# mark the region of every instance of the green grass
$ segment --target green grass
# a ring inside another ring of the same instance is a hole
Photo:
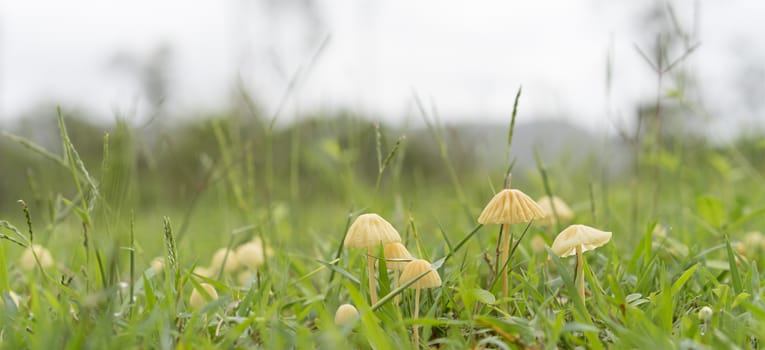
[[[51,171],[66,175],[66,183],[30,179],[26,207],[4,213],[8,219],[0,222],[0,285],[5,301],[0,312],[0,348],[177,348],[342,348],[411,349],[413,325],[418,325],[424,345],[448,348],[698,348],[757,348],[765,335],[765,304],[761,298],[764,245],[741,244],[747,232],[765,228],[764,170],[740,148],[676,143],[655,152],[655,146],[640,148],[639,168],[617,180],[603,178],[600,169],[561,170],[554,159],[538,159],[538,170],[514,175],[512,185],[535,198],[554,193],[570,202],[577,215],[575,222],[614,232],[612,242],[585,255],[586,304],[579,299],[574,282],[574,258],[561,259],[530,248],[530,237],[541,236],[549,245],[561,227],[530,226],[509,263],[510,298],[501,300],[494,262],[498,226],[477,226],[475,219],[496,190],[500,189],[511,160],[509,131],[507,159],[497,159],[497,168],[455,168],[450,146],[436,118],[423,107],[443,175],[438,181],[407,167],[415,153],[406,138],[379,125],[369,130],[372,148],[363,146],[369,141],[352,132],[366,125],[350,118],[327,123],[321,136],[282,135],[264,121],[262,139],[249,139],[236,118],[214,121],[205,126],[213,135],[214,146],[187,163],[137,164],[144,145],[137,131],[120,122],[104,139],[100,162],[83,161],[67,131],[65,118],[58,116],[62,148],[56,152],[11,135]],[[341,248],[349,222],[362,212],[376,212],[390,221],[400,232],[404,243],[415,256],[434,262],[444,286],[422,291],[419,319],[413,320],[414,291],[404,287],[393,290],[391,274],[378,275],[380,302],[370,306],[365,253]],[[244,284],[233,274],[216,274],[211,278],[191,273],[195,267],[207,267],[215,249],[234,247],[258,237],[274,252]],[[57,265],[46,269],[20,270],[18,259],[33,241],[50,249]],[[199,180],[197,189],[164,199],[165,191],[156,182],[180,172]],[[189,306],[190,293],[202,283],[212,283],[220,297],[197,311]],[[354,303],[361,315],[349,326],[334,325],[334,311],[343,303]],[[166,263],[162,273],[150,268],[150,260],[162,255]],[[698,311],[706,305],[714,311],[710,320],[699,320]],[[525,226],[515,224],[511,229],[517,239]],[[10,298],[10,290],[22,298],[17,307]],[[396,306],[390,293],[400,293],[401,302]],[[4,174],[27,171],[3,168]],[[146,196],[159,199],[146,204]],[[663,227],[665,235],[653,233]]]

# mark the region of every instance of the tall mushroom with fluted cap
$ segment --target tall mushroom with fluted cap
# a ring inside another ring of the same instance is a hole
[[[568,221],[574,219],[574,212],[560,197],[554,196],[543,196],[536,201],[544,211],[546,215],[544,219],[542,219],[542,223],[549,225],[562,221]]]
[[[561,232],[555,239],[552,245],[551,250],[560,257],[566,257],[576,254],[577,260],[576,262],[575,275],[578,292],[583,304],[585,300],[585,291],[583,269],[583,261],[582,254],[587,251],[596,249],[610,241],[612,233],[599,230],[585,225],[578,224],[570,226]]]
[[[415,302],[414,319],[417,319],[419,314],[419,302],[421,289],[426,288],[433,288],[440,287],[442,283],[440,276],[436,270],[432,268],[431,263],[426,260],[420,259],[411,261],[407,264],[402,273],[399,281],[404,284],[412,280],[425,273],[425,275],[410,285],[409,288],[415,288]],[[415,344],[415,349],[419,349],[419,333],[418,328],[415,324],[413,328]]]
[[[361,214],[349,228],[344,241],[345,248],[364,248],[368,250],[369,283],[371,304],[377,303],[377,295],[375,279],[375,272],[374,249],[382,245],[393,242],[400,242],[401,240],[399,233],[391,224],[377,214]]]
[[[411,254],[403,244],[399,242],[393,242],[385,245],[384,250],[384,255],[387,267],[394,271],[394,289],[399,286],[399,274],[413,258]],[[394,299],[394,303],[398,304],[399,296],[397,295]]]
[[[497,224],[502,225],[502,241],[498,249],[501,253],[501,262],[497,261],[497,271],[501,272],[502,266],[506,266],[509,257],[510,241],[509,224],[525,223],[544,218],[545,214],[542,208],[532,199],[520,190],[514,189],[504,189],[492,198],[483,210],[478,219],[479,224]],[[507,271],[502,272],[502,292],[505,299],[508,295],[508,280]],[[506,187],[510,185],[509,176]]]

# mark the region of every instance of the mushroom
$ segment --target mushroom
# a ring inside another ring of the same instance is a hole
[[[400,235],[391,224],[377,214],[361,214],[353,223],[349,228],[344,241],[345,248],[366,248],[368,252],[369,283],[371,304],[375,304],[377,300],[376,284],[374,279],[375,273],[374,248],[388,243],[401,241]]]
[[[237,256],[235,252],[229,249],[225,248],[220,248],[213,255],[210,267],[215,274],[222,270],[225,273],[230,273],[236,270],[239,266],[239,261],[237,260]]]
[[[156,274],[162,273],[164,270],[165,265],[164,258],[165,257],[158,256],[160,257],[155,257],[150,263],[150,265],[153,270]]]
[[[412,259],[413,258],[405,246],[399,242],[393,242],[385,245],[384,250],[384,255],[387,267],[394,271],[394,289],[399,286],[399,274]],[[398,304],[399,297],[398,295],[394,298],[394,302]]]
[[[256,269],[265,262],[265,257],[263,243],[258,239],[243,244],[238,247],[235,252],[237,261],[242,265],[250,269]]]
[[[543,196],[536,201],[544,211],[546,215],[544,219],[542,219],[542,223],[549,225],[555,224],[557,222],[573,220],[574,216],[574,213],[570,207],[560,198],[556,196],[548,197],[550,196]]]
[[[583,269],[583,261],[582,254],[587,251],[596,249],[610,241],[613,233],[603,231],[584,225],[577,224],[570,226],[561,232],[555,239],[552,245],[551,250],[560,257],[566,257],[576,254],[577,260],[576,262],[575,275],[578,292],[583,304],[585,300],[585,291]]]
[[[415,288],[415,302],[414,319],[417,319],[419,314],[419,308],[420,290],[423,288],[431,288],[440,287],[442,284],[441,278],[436,270],[432,268],[431,263],[426,260],[420,259],[416,259],[407,264],[402,273],[400,279],[402,284],[414,279],[423,274],[426,273],[423,277],[411,284],[409,288]],[[413,328],[415,343],[415,349],[420,349],[419,333],[418,328],[415,324]],[[429,274],[425,272],[430,271]]]
[[[205,291],[202,293],[196,288],[193,289],[191,294],[189,303],[194,309],[198,309],[205,305],[209,301],[218,299],[218,295],[216,289],[211,285],[207,283],[200,283],[199,286]]]
[[[339,326],[342,326],[347,324],[354,320],[358,315],[358,311],[353,305],[349,304],[344,304],[339,306],[336,312],[334,320],[335,324]]]
[[[510,241],[509,226],[511,224],[531,222],[536,219],[541,219],[545,217],[545,212],[536,202],[520,190],[514,189],[504,189],[492,198],[483,210],[478,219],[479,224],[500,224],[504,233],[501,244],[498,249],[501,253],[501,262],[497,261],[497,272],[502,271],[501,267],[506,265],[509,258]],[[504,299],[508,296],[508,280],[507,271],[502,272],[502,290]],[[509,188],[509,177],[507,185]]]
[[[46,269],[54,265],[54,260],[49,250],[40,245],[35,244],[30,247],[26,248],[19,259],[19,267],[25,271],[30,271],[34,270],[38,262],[42,269]]]

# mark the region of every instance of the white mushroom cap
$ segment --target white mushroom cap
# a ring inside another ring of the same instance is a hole
[[[196,309],[200,308],[208,302],[204,295],[195,287],[192,291],[189,304]],[[218,299],[218,295],[216,289],[212,285],[205,283],[201,283],[200,286],[202,287],[212,300]]]
[[[384,250],[384,256],[386,260],[386,266],[390,269],[399,271],[403,270],[413,257],[407,249],[402,243],[398,242],[393,242],[385,245]],[[405,261],[395,261],[397,260],[407,260]]]
[[[344,241],[344,246],[350,248],[369,248],[393,242],[400,242],[401,240],[399,233],[391,224],[377,214],[363,214],[358,217],[349,228]]]
[[[37,265],[35,258],[36,254],[42,268],[45,269],[53,266],[54,262],[53,258],[49,250],[44,247],[40,245],[35,244],[31,247],[26,248],[22,254],[19,259],[19,266],[22,270],[27,271],[31,271],[35,269]]]
[[[334,321],[336,325],[343,325],[347,324],[351,321],[358,316],[358,311],[353,305],[349,304],[344,304],[339,306],[336,312]]]
[[[440,276],[436,270],[431,268],[431,263],[426,260],[420,259],[412,261],[406,265],[400,277],[400,282],[402,285],[428,271],[431,271],[418,280],[408,287],[410,288],[433,288],[441,286],[442,282]]]
[[[605,244],[610,241],[613,233],[598,230],[594,228],[584,225],[571,225],[559,234],[554,241],[551,248],[554,253],[560,257],[564,257],[576,254],[576,250],[577,246],[581,246],[582,252],[592,250]]]
[[[558,217],[562,221],[566,221],[574,219],[574,213],[572,209],[560,198],[556,196],[548,197],[550,196],[545,196],[538,199],[537,202],[544,211],[546,215],[544,221],[547,223],[552,223],[554,219],[556,212]],[[553,204],[555,209],[553,212]]]
[[[536,219],[541,219],[545,217],[545,212],[536,202],[520,190],[512,189],[504,189],[493,197],[483,210],[477,221],[482,224],[512,224],[529,222]]]

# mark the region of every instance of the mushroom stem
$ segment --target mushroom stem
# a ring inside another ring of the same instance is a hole
[[[420,292],[421,288],[416,288],[415,297],[415,301],[414,320],[418,319],[419,311],[419,306]],[[420,347],[420,341],[418,327],[415,323],[415,325],[413,325],[413,329],[415,345],[414,349],[419,349]]]
[[[368,247],[368,267],[369,271],[368,272],[370,293],[371,305],[377,304],[377,295],[375,279],[375,270],[373,252],[372,247]]]
[[[399,285],[399,274],[400,274],[399,270],[395,269],[394,270],[394,291]],[[400,294],[399,294],[394,297],[394,304],[397,305],[399,304],[400,300]]]
[[[508,295],[509,285],[508,273],[507,269],[508,265],[511,236],[509,230],[509,225],[503,223],[502,227],[502,231],[504,234],[502,238],[501,259],[501,263],[497,267],[502,276],[502,297],[507,299]]]
[[[582,246],[578,245],[576,248],[576,258],[577,256],[576,264],[576,268],[575,275],[578,292],[580,298],[584,305],[585,301],[585,290],[583,270],[583,261]]]

